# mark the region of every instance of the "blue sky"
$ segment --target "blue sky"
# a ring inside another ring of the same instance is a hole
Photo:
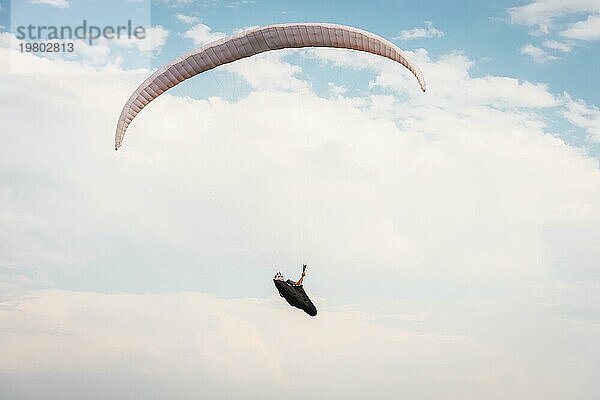
[[[585,0],[528,0],[508,2],[399,2],[125,1],[34,0],[10,3],[0,0],[0,139],[0,153],[0,397],[30,399],[191,398],[342,398],[597,399],[600,315],[600,101],[596,69],[600,39],[600,2]],[[332,22],[369,30],[396,43],[422,70],[429,87],[424,94],[404,67],[370,55],[342,50],[313,49],[270,52],[224,66],[192,78],[152,102],[131,124],[121,150],[113,151],[115,125],[125,100],[154,69],[187,51],[244,28],[291,21]],[[76,39],[74,54],[23,54],[13,33],[18,25],[79,25],[83,19],[94,25],[123,25],[129,19],[146,27],[147,40],[99,40],[91,46]],[[310,263],[305,287],[320,311],[314,320],[284,304],[270,282],[277,269],[295,277],[302,262]],[[298,348],[292,361],[285,355]]]

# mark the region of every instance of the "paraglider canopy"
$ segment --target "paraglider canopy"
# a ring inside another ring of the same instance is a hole
[[[215,41],[185,54],[160,68],[144,81],[133,93],[123,108],[118,121],[115,136],[115,151],[120,147],[129,124],[144,107],[167,90],[198,74],[228,63],[268,51],[287,48],[320,47],[345,48],[370,53],[390,59],[403,65],[415,76],[422,90],[426,91],[426,84],[420,69],[406,57],[402,50],[392,43],[372,33],[355,28],[341,25],[321,23],[290,23],[253,28]]]

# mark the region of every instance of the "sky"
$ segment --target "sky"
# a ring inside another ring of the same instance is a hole
[[[0,209],[0,399],[155,399],[328,398],[597,399],[600,350],[600,105],[597,59],[600,47],[600,1],[594,0],[307,2],[227,0],[84,1],[80,0],[0,1]],[[390,40],[421,68],[428,87],[424,94],[404,67],[373,55],[337,49],[296,49],[270,52],[226,65],[192,78],[152,102],[131,124],[121,150],[114,152],[114,130],[120,111],[130,94],[155,69],[190,50],[248,28],[284,22],[330,22],[358,27]],[[144,25],[146,39],[69,40],[75,52],[39,53],[21,52],[18,26],[78,26],[85,22],[96,26]],[[303,262],[309,265],[304,287],[320,312],[314,319],[287,305],[277,294],[270,278],[278,271],[297,279]]]

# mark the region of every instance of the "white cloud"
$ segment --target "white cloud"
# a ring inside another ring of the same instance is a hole
[[[554,40],[547,40],[543,42],[543,46],[549,49],[556,50],[563,52],[570,52],[572,49],[572,45],[568,43],[556,41]]]
[[[198,18],[194,16],[187,15],[179,13],[177,15],[176,13],[176,18],[180,21],[186,24],[191,25],[198,22]]]
[[[55,60],[67,60],[75,63],[73,69],[60,64],[64,73],[74,70],[80,72],[79,65],[85,65],[93,68],[89,72],[106,71],[118,71],[124,60],[124,53],[128,57],[135,58],[137,62],[147,58],[147,69],[150,65],[150,54],[159,53],[164,45],[169,32],[161,26],[146,28],[146,35],[144,39],[130,38],[125,37],[110,40],[103,38],[96,39],[91,46],[86,40],[54,40],[49,42],[58,43],[72,43],[74,51],[70,52],[52,52],[43,54],[44,58]],[[23,59],[16,59],[7,65],[13,73],[54,73],[59,72],[54,63],[46,63],[41,70],[38,66],[31,70],[31,64],[19,62]],[[12,33],[0,33],[0,47],[17,49],[19,42]],[[129,52],[122,52],[125,48]],[[134,49],[138,52],[130,52]]]
[[[81,62],[87,65],[98,66],[104,66],[115,61],[110,47],[107,43],[107,41],[100,41],[90,46],[86,41],[75,41],[76,51],[73,56],[78,58]],[[67,57],[70,55],[66,54],[62,57]]]
[[[74,262],[75,258],[68,248],[58,241],[50,239],[52,235],[52,228],[36,219],[35,215],[27,212],[19,204],[18,195],[13,188],[3,186],[0,190],[0,203],[2,207],[0,214],[0,224],[3,228],[0,232],[0,271],[4,268],[15,269],[16,275],[20,279],[25,276],[21,274],[20,268],[27,265],[31,266],[43,264],[50,265],[68,265]],[[0,279],[6,282],[8,278]]]
[[[253,0],[234,0],[226,3],[225,2],[225,7],[228,8],[232,9],[236,9],[243,6],[250,4],[254,4],[256,2]]]
[[[32,58],[25,57],[21,58],[11,58],[11,61],[4,64],[7,72],[19,74],[38,73],[82,73],[82,66],[90,67],[86,72],[111,71],[117,71],[122,61],[120,56],[113,54],[112,49],[108,44],[110,42],[106,40],[99,40],[90,46],[85,40],[70,41],[74,44],[74,52],[64,52],[45,53],[43,58],[37,61],[35,66],[29,62]],[[12,33],[5,32],[0,34],[0,48],[7,48],[18,49],[18,41]],[[54,62],[58,60],[68,61],[72,63],[61,64]],[[63,43],[61,41],[50,41],[54,42]]]
[[[543,210],[554,207],[552,198],[588,175],[583,170],[559,171],[566,180],[541,180],[540,176],[552,175],[547,166],[566,156],[565,163],[580,156],[543,131],[545,118],[536,115],[535,110],[559,105],[544,86],[502,77],[471,78],[467,72],[472,62],[462,55],[450,55],[434,62],[421,54],[418,59],[434,89],[423,96],[410,76],[399,74],[397,68],[383,66],[373,84],[411,94],[408,102],[377,97],[321,99],[306,91],[307,85],[298,79],[298,86],[284,86],[294,78],[295,69],[273,55],[257,60],[258,65],[273,63],[274,69],[283,68],[282,74],[251,75],[257,64],[249,64],[235,72],[247,78],[259,90],[234,104],[219,100],[195,101],[167,96],[156,101],[133,123],[125,148],[141,146],[139,152],[118,153],[129,166],[97,178],[93,186],[88,185],[86,168],[73,170],[79,191],[90,192],[86,197],[105,202],[111,219],[133,226],[151,224],[139,232],[165,235],[165,243],[189,243],[189,238],[201,236],[217,259],[228,252],[210,236],[192,235],[199,227],[192,219],[165,215],[160,204],[171,196],[158,185],[142,190],[125,182],[150,180],[126,171],[138,171],[137,162],[149,163],[146,173],[184,188],[186,179],[202,182],[180,197],[181,206],[171,211],[177,215],[188,207],[185,199],[206,198],[202,187],[209,186],[224,199],[219,202],[248,230],[260,249],[298,248],[296,232],[302,232],[302,217],[320,226],[320,234],[306,244],[324,257],[333,275],[345,269],[335,265],[360,265],[360,254],[369,254],[370,261],[391,270],[400,263],[407,272],[421,264],[440,264],[452,271],[459,267],[481,278],[498,266],[518,271],[521,265],[520,258],[529,259],[538,251],[534,242],[515,251],[516,242],[498,240],[495,250],[484,245],[479,257],[469,251],[469,263],[460,262],[469,246],[461,240],[476,240],[477,235],[457,234],[465,229],[464,221],[474,219],[471,184],[464,185],[461,176],[471,176],[485,201],[474,208],[517,219],[524,233],[538,228],[528,225],[529,218],[544,219]],[[128,93],[124,85],[117,93],[105,95],[104,103],[95,100],[93,115],[102,119],[93,123],[102,129],[90,132],[96,138],[74,153],[93,159],[101,155],[107,132],[112,130],[111,122]],[[392,188],[386,185],[363,190],[362,186],[373,179],[391,179],[412,187],[410,195],[387,191]],[[309,190],[291,178],[305,169],[301,155],[311,156],[311,173],[320,177]],[[82,122],[75,119],[58,127],[46,122],[48,131],[61,131],[60,137],[77,137]],[[242,184],[234,183],[239,166],[251,155],[253,178]],[[119,203],[138,204],[139,210],[118,211],[104,195],[117,190],[123,195]],[[454,179],[454,195],[427,195],[437,186],[441,191],[450,174]],[[307,208],[288,210],[298,193],[311,193]],[[497,181],[511,182],[522,173],[534,177],[522,186],[512,183],[499,191]],[[423,164],[422,157],[433,159],[417,170],[394,169],[400,159],[408,165]],[[321,187],[319,183],[350,173],[353,179]],[[480,171],[473,177],[473,166],[482,163],[496,165],[498,169]],[[318,207],[319,203],[344,205],[337,214]],[[102,216],[99,212],[72,209],[70,215]],[[221,222],[224,236],[237,232],[234,226]],[[85,93],[74,92],[67,97],[82,98],[65,109],[84,102]],[[284,264],[292,264],[297,254],[283,252]],[[368,216],[363,204],[379,204],[372,215]],[[570,191],[583,199],[590,196],[574,186]],[[189,135],[208,123],[211,127],[201,135]],[[32,175],[53,169],[46,165],[41,170],[32,165]],[[183,224],[176,232],[169,228],[174,219]],[[46,109],[41,96],[31,107]],[[343,215],[363,215],[366,219],[347,220]],[[363,231],[379,232],[374,238],[363,238]],[[535,195],[524,189],[529,185],[543,192]],[[77,222],[69,217],[61,223],[65,228]],[[470,142],[469,137],[485,132],[480,141]],[[28,135],[20,135],[24,147],[30,147]],[[496,220],[498,233],[510,228]],[[490,173],[503,177],[487,182],[485,176]],[[473,220],[472,233],[485,228]],[[269,188],[263,196],[256,193],[256,187]],[[367,141],[364,132],[380,132]],[[196,209],[197,218],[213,218]],[[388,204],[380,204],[378,199],[396,199]],[[538,156],[521,159],[524,151]],[[214,145],[211,149],[202,146],[206,139]],[[289,232],[274,237],[264,232]],[[281,171],[264,176],[257,171]],[[455,217],[447,222],[449,207]],[[76,115],[91,115],[87,111],[72,112]],[[424,213],[430,215],[425,222],[418,216]],[[101,180],[114,189],[102,189]],[[330,243],[329,250],[321,249],[322,243]],[[194,248],[188,257],[197,259]],[[352,243],[350,254],[344,243]],[[132,88],[140,82],[131,78]],[[110,158],[93,164],[104,165]],[[221,166],[232,165],[227,173]],[[257,212],[245,214],[246,207]],[[443,219],[444,231],[437,228]],[[238,143],[232,150],[227,143]],[[514,169],[504,170],[508,162]],[[27,57],[28,62],[43,63]],[[243,205],[234,200],[244,198]],[[68,154],[75,150],[64,147]]]
[[[357,397],[397,398],[399,386],[407,397],[499,398],[595,398],[597,324],[597,251],[592,238],[600,229],[600,172],[597,161],[550,134],[547,114],[557,109],[578,126],[592,126],[597,110],[555,97],[545,85],[502,76],[471,77],[472,60],[459,53],[432,59],[422,50],[409,54],[422,68],[431,89],[423,95],[411,75],[393,62],[343,51],[305,52],[324,61],[364,69],[383,94],[370,91],[358,98],[334,88],[331,98],[317,97],[297,67],[276,52],[226,71],[244,78],[254,89],[245,97],[230,101],[215,97],[199,100],[165,94],[148,106],[131,125],[122,152],[112,151],[113,124],[125,100],[145,76],[129,74],[63,74],[70,71],[90,72],[90,68],[70,61],[42,59],[2,47],[0,62],[54,74],[0,74],[0,102],[12,105],[0,109],[0,137],[12,145],[0,147],[0,189],[0,261],[11,263],[0,275],[13,285],[28,286],[31,266],[73,286],[93,287],[103,291],[178,291],[195,285],[257,299],[225,299],[200,293],[146,294],[105,294],[52,290],[3,295],[0,316],[0,397],[12,389],[26,398],[53,398],[162,397],[197,398],[199,392],[210,398],[342,398]],[[309,319],[272,294],[272,266],[260,257],[262,251],[288,273],[308,253],[313,254],[306,287],[321,310],[317,319]]]
[[[226,33],[212,31],[212,30],[209,26],[202,24],[197,24],[189,30],[184,33],[184,37],[192,39],[196,46],[200,46],[222,38],[228,35],[224,34]]]
[[[163,27],[159,25],[153,26],[146,29],[146,37],[142,40],[138,40],[135,42],[137,47],[140,51],[149,52],[160,52],[165,43],[169,33],[169,31]]]
[[[550,54],[541,48],[535,46],[531,44],[528,44],[518,49],[521,54],[530,56],[535,63],[542,64],[552,60],[556,60],[559,58]]]
[[[169,34],[169,30],[160,25],[148,27],[145,28],[145,36],[143,39],[123,37],[118,39],[104,40],[99,40],[99,43],[106,45],[116,46],[126,48],[134,48],[144,53],[160,53],[160,52],[165,44]]]
[[[434,27],[432,21],[425,21],[425,28],[414,28],[410,30],[404,30],[396,37],[393,39],[406,40],[411,40],[423,38],[440,38],[444,36],[444,32],[441,31]]]
[[[235,29],[233,33],[236,34],[245,31],[261,27],[258,25],[250,25],[237,29]]]
[[[571,0],[567,1],[557,0],[535,0],[525,5],[508,9],[513,23],[521,24],[531,26],[537,25],[542,33],[548,33],[555,19],[575,14],[586,13],[596,13],[600,12],[600,2],[593,0]]]
[[[194,0],[160,0],[164,3],[168,4],[169,6],[176,7],[183,7],[188,6],[193,3]],[[205,0],[207,1],[202,1],[202,3],[200,4],[206,5],[214,3],[216,3],[220,0]]]
[[[560,35],[567,38],[583,40],[587,41],[600,40],[600,15],[589,15],[585,21],[580,21],[570,25],[568,28],[560,32]]]
[[[253,57],[241,60],[235,63],[230,64],[224,67],[226,69],[237,74],[248,82],[253,89],[258,90],[279,90],[308,91],[309,85],[296,76],[301,70],[299,66],[288,63],[283,60],[284,53],[270,52]]]
[[[421,67],[428,85],[435,88],[424,96],[413,90],[417,84],[413,76],[405,69],[398,70],[398,64],[392,61],[346,50],[334,49],[314,49],[307,52],[309,56],[318,58],[337,67],[372,71],[375,76],[370,85],[394,89],[412,97],[414,101],[437,102],[447,107],[484,104],[499,107],[543,108],[557,106],[558,102],[544,85],[520,81],[514,78],[494,76],[477,78],[470,76],[469,72],[475,63],[459,52],[442,56],[436,61],[431,60],[423,49],[414,53],[406,51],[406,55]]]
[[[334,95],[340,96],[346,93],[346,88],[342,86],[334,84],[333,82],[328,82],[328,90]]]
[[[557,34],[564,38],[592,41],[600,39],[600,2],[596,0],[572,0],[568,1],[556,0],[535,0],[525,5],[509,8],[512,23],[535,27],[529,34],[545,37]],[[538,46],[529,44],[520,49],[520,53],[529,55],[538,63],[543,63],[558,58],[554,55],[549,54]],[[571,51],[573,45],[553,40],[545,40],[542,45],[547,48],[565,53]],[[574,23],[571,21],[587,14],[587,18]]]
[[[365,313],[351,308],[326,310],[314,320],[291,310],[277,296],[267,300],[245,299],[222,299],[193,292],[165,295],[106,294],[53,290],[38,290],[22,294],[0,308],[0,348],[5,362],[0,365],[0,375],[5,383],[0,389],[2,395],[18,392],[23,398],[78,399],[84,392],[87,399],[116,398],[123,396],[197,398],[199,393],[210,398],[232,398],[295,399],[327,397],[333,399],[375,395],[380,399],[396,399],[399,388],[406,396],[432,399],[448,396],[460,398],[530,398],[561,399],[576,390],[584,398],[593,398],[594,365],[594,336],[586,333],[587,326],[575,325],[566,320],[553,320],[543,307],[526,303],[526,298],[502,305],[494,301],[436,303],[431,309],[405,313]],[[552,294],[551,302],[583,287],[555,286],[534,288],[535,292]],[[576,369],[555,368],[548,360],[557,358]],[[395,302],[387,305],[397,309],[410,309],[411,303]],[[435,325],[444,329],[444,333],[428,332]],[[468,324],[456,321],[456,317],[469,319]],[[530,381],[544,381],[545,385],[531,385]]]
[[[580,100],[573,100],[570,96],[566,96],[566,110],[564,110],[563,115],[568,121],[577,126],[586,130],[591,139],[596,142],[600,142],[600,109],[597,107],[589,106],[584,102]]]
[[[102,38],[94,45],[106,46],[112,48],[116,47],[129,48],[129,49],[134,48],[143,53],[160,53],[165,44],[169,34],[169,30],[160,25],[145,28],[145,36],[143,39],[123,37],[118,39],[113,39],[109,40]]]
[[[55,7],[64,9],[69,7],[69,0],[29,0],[30,3],[35,4],[43,4]]]

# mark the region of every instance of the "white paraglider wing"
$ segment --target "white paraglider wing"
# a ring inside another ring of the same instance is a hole
[[[318,47],[327,47],[351,49],[370,53],[388,58],[405,66],[417,79],[422,90],[426,91],[426,85],[421,72],[417,66],[406,58],[401,49],[390,42],[374,34],[355,28],[340,25],[315,23],[295,23],[287,24],[273,25],[251,29],[213,42],[185,54],[159,69],[144,81],[134,92],[124,106],[118,120],[115,137],[115,151],[120,147],[129,124],[144,107],[167,90],[196,75],[221,65],[268,51],[287,48]]]

